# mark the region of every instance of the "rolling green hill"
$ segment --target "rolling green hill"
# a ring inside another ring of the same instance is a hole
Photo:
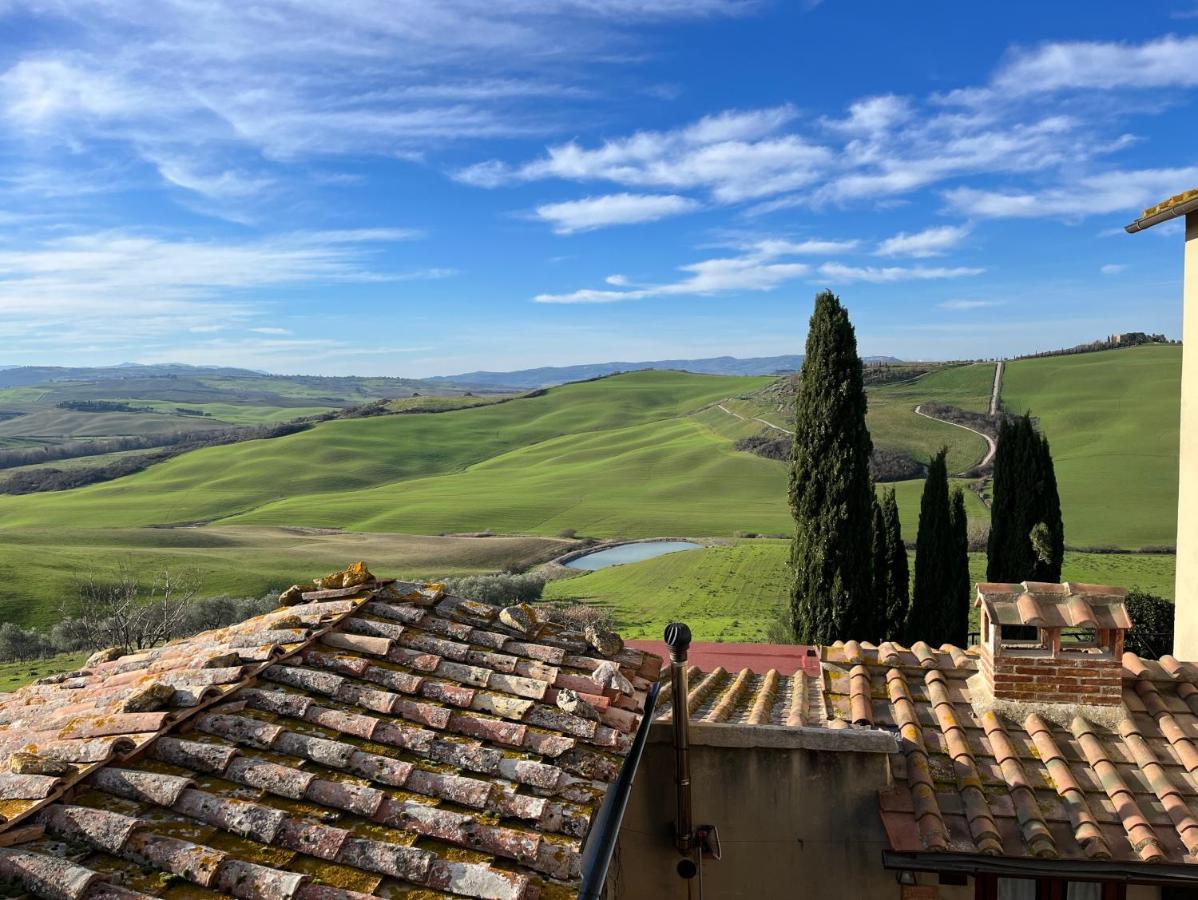
[[[696,641],[765,641],[771,623],[781,616],[788,601],[789,583],[787,568],[789,542],[777,540],[757,540],[669,554],[641,562],[609,568],[549,582],[544,593],[547,600],[584,602],[608,611],[620,633],[629,638],[660,639],[664,626],[675,619],[688,622]],[[1066,552],[1063,578],[1136,587],[1170,598],[1173,591],[1173,556],[1138,554],[1094,554]],[[973,580],[985,580],[985,554],[975,553],[969,557]]]
[[[1114,546],[1134,548],[1175,543],[1181,346],[1151,345],[1129,349],[1015,361],[1007,365],[1002,396],[1004,408],[1017,413],[1030,410],[1051,443],[1064,514],[1066,541],[1073,546]]]
[[[283,580],[312,575],[359,556],[391,574],[427,575],[509,568],[553,553],[548,540],[567,530],[598,537],[683,535],[730,538],[735,532],[789,533],[785,465],[735,450],[735,440],[765,427],[725,409],[787,425],[783,411],[761,399],[771,379],[645,371],[551,389],[539,396],[455,411],[332,421],[290,436],[197,450],[112,482],[56,493],[0,497],[0,613],[18,622],[50,622],[74,575],[128,556],[144,569],[163,562],[203,570],[207,591],[256,593]],[[1054,444],[1070,544],[1138,546],[1172,543],[1175,480],[1178,347],[1150,347],[1011,363],[1003,398],[1009,409],[1032,408]],[[931,401],[985,410],[994,368],[978,365],[937,369],[915,380],[870,388],[870,424],[878,444],[925,456],[947,442],[954,468],[971,466],[984,454],[984,441],[956,427],[916,417],[913,406]],[[722,560],[743,577],[742,596],[766,590],[777,566],[752,550],[711,557],[694,581],[715,579]],[[486,531],[528,535],[529,546],[495,544],[455,555],[419,536]],[[1123,557],[1077,557],[1070,578],[1121,583],[1138,574],[1138,563],[1119,571]],[[921,482],[895,484],[906,539],[914,540]],[[733,616],[718,633],[757,637],[761,623]],[[975,494],[966,493],[972,519],[988,516]],[[1154,568],[1152,583],[1168,581]]]

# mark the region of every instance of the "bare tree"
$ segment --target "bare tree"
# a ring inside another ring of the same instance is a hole
[[[180,632],[188,605],[198,592],[200,583],[197,573],[192,571],[174,572],[164,567],[147,578],[126,560],[108,578],[92,574],[76,579],[77,595],[73,608],[64,602],[63,619],[73,621],[72,632],[80,644],[92,649],[119,647],[126,653],[156,645],[172,638]]]

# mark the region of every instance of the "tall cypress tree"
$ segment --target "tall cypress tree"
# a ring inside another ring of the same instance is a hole
[[[1059,582],[1064,548],[1064,532],[1054,467],[1047,438],[1037,433],[1029,414],[1006,422],[1000,426],[997,452],[995,457],[991,512],[991,529],[988,544],[987,580],[999,582],[1018,582],[1026,580]]]
[[[890,533],[887,529],[887,515],[875,491],[873,499],[873,595],[870,600],[870,624],[864,638],[873,641],[885,640],[887,629],[887,598],[890,592],[890,570],[888,566],[890,547]]]
[[[894,488],[884,491],[880,504],[885,540],[885,558],[882,565],[885,573],[884,594],[879,595],[883,601],[883,619],[879,637],[888,640],[905,640],[905,630],[910,602],[909,568],[906,548],[903,542],[896,498]]]
[[[871,625],[873,490],[868,466],[872,445],[865,423],[866,404],[861,364],[847,311],[830,291],[818,293],[809,329],[796,402],[795,434],[792,448],[789,499],[796,526],[791,558],[794,577],[790,607],[795,640],[805,643],[825,644],[863,634]]]
[[[967,645],[971,587],[968,551],[968,524],[964,494],[958,485],[951,491],[949,515],[950,527],[954,547],[951,559],[953,576],[949,584],[949,592],[945,598],[947,623],[949,630],[948,642],[963,647]]]
[[[909,641],[922,640],[935,647],[951,639],[951,600],[957,575],[954,559],[955,543],[951,525],[946,460],[947,448],[942,448],[930,461],[922,497],[916,547],[914,590],[906,628]]]
[[[1036,557],[1031,576],[1033,580],[1060,583],[1064,549],[1064,527],[1054,465],[1048,438],[1040,433],[1038,437],[1038,467],[1036,523],[1029,534],[1041,529],[1040,539],[1032,541]]]

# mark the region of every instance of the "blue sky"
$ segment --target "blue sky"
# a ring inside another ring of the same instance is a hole
[[[596,361],[801,352],[813,293],[828,286],[848,304],[863,353],[928,359],[990,356],[1049,349],[1124,330],[1180,331],[1181,236],[1175,225],[1128,237],[1120,230],[1142,207],[1198,184],[1198,7],[1193,0],[1139,4],[798,3],[781,0],[262,0],[251,5],[228,0],[0,0],[0,362],[76,365],[135,361],[241,365],[281,372],[423,375]]]

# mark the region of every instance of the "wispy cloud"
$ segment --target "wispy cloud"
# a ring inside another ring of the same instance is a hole
[[[553,230],[559,234],[569,234],[615,225],[649,222],[695,210],[702,206],[697,200],[676,195],[618,193],[538,206],[535,211],[537,217],[553,225]]]
[[[373,259],[373,251],[395,238],[390,230],[338,232],[296,232],[243,242],[183,240],[127,231],[103,231],[52,238],[32,245],[0,245],[0,328],[29,345],[51,340],[60,346],[80,341],[131,340],[210,331],[262,317],[262,293],[281,288],[398,281],[413,277],[437,277],[436,272],[393,272]],[[280,334],[287,329],[255,324],[261,334]]]
[[[937,226],[913,233],[902,232],[881,242],[876,251],[878,256],[907,256],[923,258],[941,255],[959,245],[969,234],[971,230],[968,225],[960,226]]]
[[[903,267],[899,266],[885,267],[867,267],[849,266],[834,262],[829,262],[820,266],[819,273],[825,278],[838,283],[860,282],[877,283],[887,283],[912,280],[931,280],[952,279],[979,275],[985,272],[985,268],[975,267],[929,267],[923,266]]]
[[[972,299],[951,299],[938,304],[938,308],[951,311],[968,311],[978,309],[994,307],[1002,305],[1003,301],[994,300]]]
[[[541,0],[531,4],[515,0],[413,0],[398,7],[366,0],[349,0],[333,5],[264,0],[248,8],[234,0],[211,0],[200,11],[188,0],[126,6],[101,0],[66,0],[52,4],[18,0],[0,6],[0,18],[28,16],[56,40],[32,43],[0,70],[0,124],[14,146],[35,141],[42,151],[66,149],[76,157],[101,148],[110,157],[120,151],[149,165],[166,184],[209,199],[230,202],[265,190],[276,182],[270,171],[275,163],[347,154],[411,155],[447,142],[545,132],[555,124],[538,104],[546,98],[573,100],[590,94],[583,63],[635,46],[635,25],[740,14],[756,8],[744,0]]]
[[[1082,41],[1046,43],[1031,49],[1015,51],[994,76],[992,83],[995,92],[1009,95],[1039,93],[1069,89],[1097,89],[1183,87],[1198,86],[1198,36],[1179,37],[1169,35],[1142,43]]]
[[[1055,217],[1077,219],[1094,214],[1138,210],[1172,195],[1180,184],[1198,183],[1198,166],[1184,168],[1129,170],[1116,170],[1069,180],[1058,186],[1037,191],[1009,192],[962,187],[945,191],[944,196],[951,208],[975,217],[992,218],[1022,218]]]
[[[1113,275],[1120,274],[1128,268],[1126,264],[1112,264],[1114,263],[1101,266],[1100,271],[1103,275]]]
[[[701,295],[709,296],[728,293],[772,291],[787,281],[810,274],[811,265],[786,260],[796,255],[795,246],[784,241],[763,241],[748,247],[738,256],[709,259],[679,267],[687,276],[676,281],[621,290],[583,289],[561,294],[541,294],[534,297],[535,302],[550,304],[581,304],[610,303],[666,296]],[[629,284],[623,276],[613,276],[606,279],[609,285],[620,287]]]
[[[516,166],[493,160],[474,165],[456,173],[457,179],[480,187],[496,187],[507,183],[554,179],[584,182],[603,181],[636,188],[692,189],[705,191],[715,202],[731,203],[792,190],[814,182],[833,159],[830,150],[795,134],[778,133],[797,116],[793,107],[784,106],[751,110],[728,110],[671,131],[645,131],[590,147],[574,142],[549,147],[544,157]]]

